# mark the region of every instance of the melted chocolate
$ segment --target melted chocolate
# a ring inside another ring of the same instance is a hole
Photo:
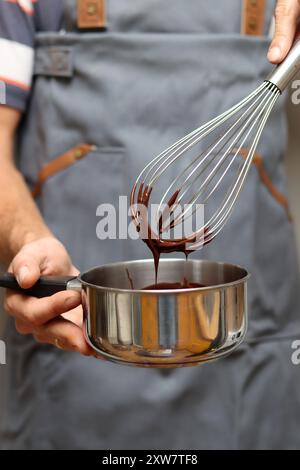
[[[158,223],[158,234],[153,232],[148,220],[144,220],[143,216],[140,212],[132,213],[136,226],[137,232],[148,233],[147,237],[142,239],[150,249],[154,259],[155,269],[155,276],[156,284],[147,288],[147,290],[155,288],[156,290],[163,289],[176,289],[202,287],[201,285],[195,285],[189,284],[185,281],[181,284],[157,284],[157,278],[159,262],[161,254],[165,253],[179,252],[184,253],[187,259],[191,251],[187,248],[188,244],[192,244],[196,242],[197,238],[196,234],[180,239],[164,239],[160,237],[163,231],[163,225],[167,218],[171,218],[170,227],[174,229],[173,209],[177,202],[180,190],[177,190],[170,199],[163,210]],[[152,188],[141,183],[138,190],[137,203],[139,206],[143,206],[148,210]],[[136,184],[133,188],[131,195],[131,207],[133,208],[135,204],[135,197],[137,189]],[[207,230],[203,233],[207,233],[208,229]]]

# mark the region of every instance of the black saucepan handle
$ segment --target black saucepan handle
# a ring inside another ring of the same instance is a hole
[[[63,277],[41,277],[39,281],[30,289],[22,289],[19,285],[14,275],[10,273],[0,274],[0,287],[11,289],[29,296],[40,298],[50,296],[58,292],[66,290],[69,282],[77,278],[73,276]]]

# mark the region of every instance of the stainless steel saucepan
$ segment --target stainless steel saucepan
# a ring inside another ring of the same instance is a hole
[[[240,344],[245,336],[247,327],[247,282],[250,276],[245,269],[234,265],[207,261],[171,259],[163,259],[159,266],[159,283],[180,283],[185,278],[188,282],[207,286],[202,288],[173,290],[142,290],[146,287],[155,284],[153,260],[145,260],[112,264],[92,269],[75,278],[43,278],[31,289],[21,292],[38,297],[44,297],[66,289],[81,290],[86,340],[105,359],[127,365],[162,368],[191,366],[217,359],[229,354]],[[18,284],[12,274],[5,274],[0,277],[0,286],[20,291]]]

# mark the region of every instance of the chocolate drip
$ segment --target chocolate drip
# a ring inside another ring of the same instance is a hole
[[[197,234],[192,234],[191,236],[179,239],[173,239],[169,240],[161,238],[161,235],[163,231],[163,225],[167,218],[172,218],[174,212],[174,208],[177,202],[180,191],[179,189],[173,194],[163,210],[158,223],[158,233],[154,233],[148,221],[144,219],[144,214],[139,211],[135,212],[133,208],[137,189],[136,185],[132,189],[131,197],[132,217],[136,224],[136,228],[139,233],[147,234],[147,237],[142,239],[146,244],[150,250],[153,256],[155,268],[155,281],[156,289],[173,289],[192,288],[195,286],[186,282],[173,284],[157,284],[157,279],[159,263],[161,255],[169,253],[178,252],[184,253],[187,259],[192,249],[188,249],[187,246],[196,242],[197,240]],[[141,183],[138,190],[137,199],[137,204],[145,208],[145,213],[148,213],[149,203],[152,191],[152,187]],[[174,226],[174,218],[169,225],[172,229]],[[209,231],[206,227],[204,235]],[[202,287],[204,286],[196,285],[196,287]]]

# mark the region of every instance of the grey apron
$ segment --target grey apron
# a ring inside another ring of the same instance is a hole
[[[21,132],[19,165],[30,187],[34,186],[39,171],[44,164],[77,144],[84,142],[97,145],[98,150],[47,181],[38,202],[46,221],[57,236],[68,248],[76,265],[82,270],[101,263],[149,256],[142,242],[116,241],[99,241],[96,237],[96,207],[103,202],[117,204],[119,194],[127,194],[136,175],[153,156],[183,135],[226,109],[254,89],[271,70],[265,57],[269,41],[267,34],[274,3],[269,0],[264,37],[241,37],[239,33],[241,13],[241,0],[210,2],[203,0],[108,0],[108,30],[103,32],[77,32],[74,0],[66,2],[66,32],[37,34],[36,77],[27,116]],[[253,167],[238,205],[228,226],[216,241],[196,256],[238,263],[252,272],[250,291],[250,325],[247,342],[227,359],[199,367],[167,372],[118,366],[36,344],[31,338],[19,336],[11,323],[7,332],[9,344],[1,428],[1,444],[3,448],[32,449],[295,449],[300,447],[300,402],[299,369],[291,364],[292,341],[300,337],[298,269],[292,228],[285,211],[262,184],[257,170]],[[259,147],[267,171],[275,186],[285,192],[283,160],[287,140],[282,98],[272,116]]]

